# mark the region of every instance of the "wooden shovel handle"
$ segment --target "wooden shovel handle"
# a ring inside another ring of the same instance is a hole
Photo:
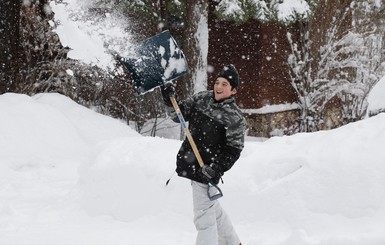
[[[191,134],[187,126],[179,107],[174,97],[175,96],[170,96],[170,99],[174,108],[175,112],[176,112],[180,122],[181,122],[182,126],[190,144],[192,148],[196,158],[200,166],[203,167],[204,165],[203,159],[202,158],[199,152]]]

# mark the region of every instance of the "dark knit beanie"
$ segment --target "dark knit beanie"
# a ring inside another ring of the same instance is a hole
[[[239,76],[237,71],[233,65],[232,64],[224,66],[223,70],[218,73],[217,78],[220,77],[222,77],[229,81],[232,87],[238,89],[239,85]]]

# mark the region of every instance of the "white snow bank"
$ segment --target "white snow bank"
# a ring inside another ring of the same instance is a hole
[[[371,120],[363,121],[334,130],[309,134],[300,134],[289,137],[272,138],[263,143],[249,143],[236,169],[229,173],[229,185],[232,190],[229,199],[238,198],[242,203],[239,220],[249,219],[254,220],[262,227],[266,221],[270,226],[273,222],[276,228],[287,232],[287,237],[279,242],[283,244],[380,244],[375,237],[381,237],[380,241],[385,241],[383,236],[379,235],[385,226],[385,180],[383,179],[385,154],[380,142],[385,142],[385,113]],[[261,234],[267,241],[274,232],[270,231],[267,236]],[[246,186],[247,190],[243,193],[238,191]],[[264,234],[265,229],[261,228],[260,233]],[[299,236],[291,242],[292,236]],[[279,240],[284,237],[274,237]]]
[[[376,114],[381,111],[385,111],[385,77],[384,77],[373,87],[368,96],[368,104],[367,113],[368,115],[372,114]]]
[[[0,155],[3,157],[7,156],[12,157],[47,156],[55,157],[59,156],[61,157],[78,154],[86,145],[82,138],[77,134],[74,126],[64,114],[47,104],[40,103],[32,98],[25,95],[9,94],[5,94],[0,96],[0,110],[2,115],[0,118],[0,133],[1,137],[0,146]]]
[[[0,244],[9,245],[53,244],[62,245],[147,244],[174,245],[194,244],[195,231],[192,221],[192,205],[190,185],[188,180],[174,176],[167,188],[165,183],[175,169],[175,158],[181,142],[176,140],[146,137],[141,136],[119,121],[100,115],[75,103],[66,97],[56,94],[42,94],[32,97],[15,94],[6,94],[0,96],[0,190]],[[376,245],[385,244],[385,170],[383,145],[385,141],[385,113],[330,131],[272,138],[263,142],[247,142],[238,163],[224,177],[222,204],[229,214],[244,244],[287,245]]]
[[[92,149],[94,143],[118,137],[125,137],[139,134],[129,128],[124,124],[110,118],[97,113],[77,104],[68,98],[59,94],[41,94],[31,97],[25,95],[8,93],[0,96],[0,110],[2,114],[0,118],[0,158],[13,159],[12,161],[32,161],[41,161],[41,159],[52,159],[75,159],[82,155],[87,155]]]

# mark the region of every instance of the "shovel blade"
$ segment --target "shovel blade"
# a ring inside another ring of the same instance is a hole
[[[144,41],[136,50],[136,58],[123,58],[122,61],[125,67],[126,67],[135,83],[135,86],[138,94],[143,94],[153,89],[179,77],[187,73],[189,69],[183,52],[178,46],[175,40],[171,35],[169,31],[164,31]]]

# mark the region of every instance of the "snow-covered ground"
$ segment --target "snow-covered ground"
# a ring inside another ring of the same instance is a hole
[[[193,245],[195,240],[195,230],[192,220],[192,200],[189,180],[174,176],[166,188],[165,183],[171,176],[175,167],[175,157],[181,142],[174,139],[142,136],[121,122],[93,112],[58,94],[41,94],[31,97],[18,94],[3,94],[0,98],[0,245],[128,245]],[[385,245],[385,152],[383,148],[385,141],[385,113],[331,131],[296,135],[288,137],[275,137],[265,141],[248,138],[240,159],[230,172],[226,173],[221,187],[224,193],[221,203],[230,215],[243,243],[247,245]],[[130,35],[123,32],[122,24],[113,16],[106,15],[105,20],[83,20],[75,14],[81,11],[78,0],[66,0],[64,4],[50,4],[59,24],[56,29],[63,44],[71,48],[70,57],[108,69],[113,62],[107,50],[128,51]],[[169,131],[162,131],[161,135],[167,135]],[[373,100],[384,98],[382,94]]]
[[[119,121],[93,112],[58,94],[41,94],[31,97],[18,94],[0,94],[0,207],[0,245],[40,245],[44,244],[69,245],[143,244],[192,245],[195,239],[195,230],[192,220],[192,200],[189,180],[174,176],[166,188],[165,183],[175,169],[175,157],[181,142],[173,139],[143,137]],[[243,244],[254,245],[385,245],[385,152],[383,148],[385,141],[385,113],[330,131],[271,138],[265,141],[247,141],[241,157],[231,171],[224,175],[222,204],[232,218]]]

